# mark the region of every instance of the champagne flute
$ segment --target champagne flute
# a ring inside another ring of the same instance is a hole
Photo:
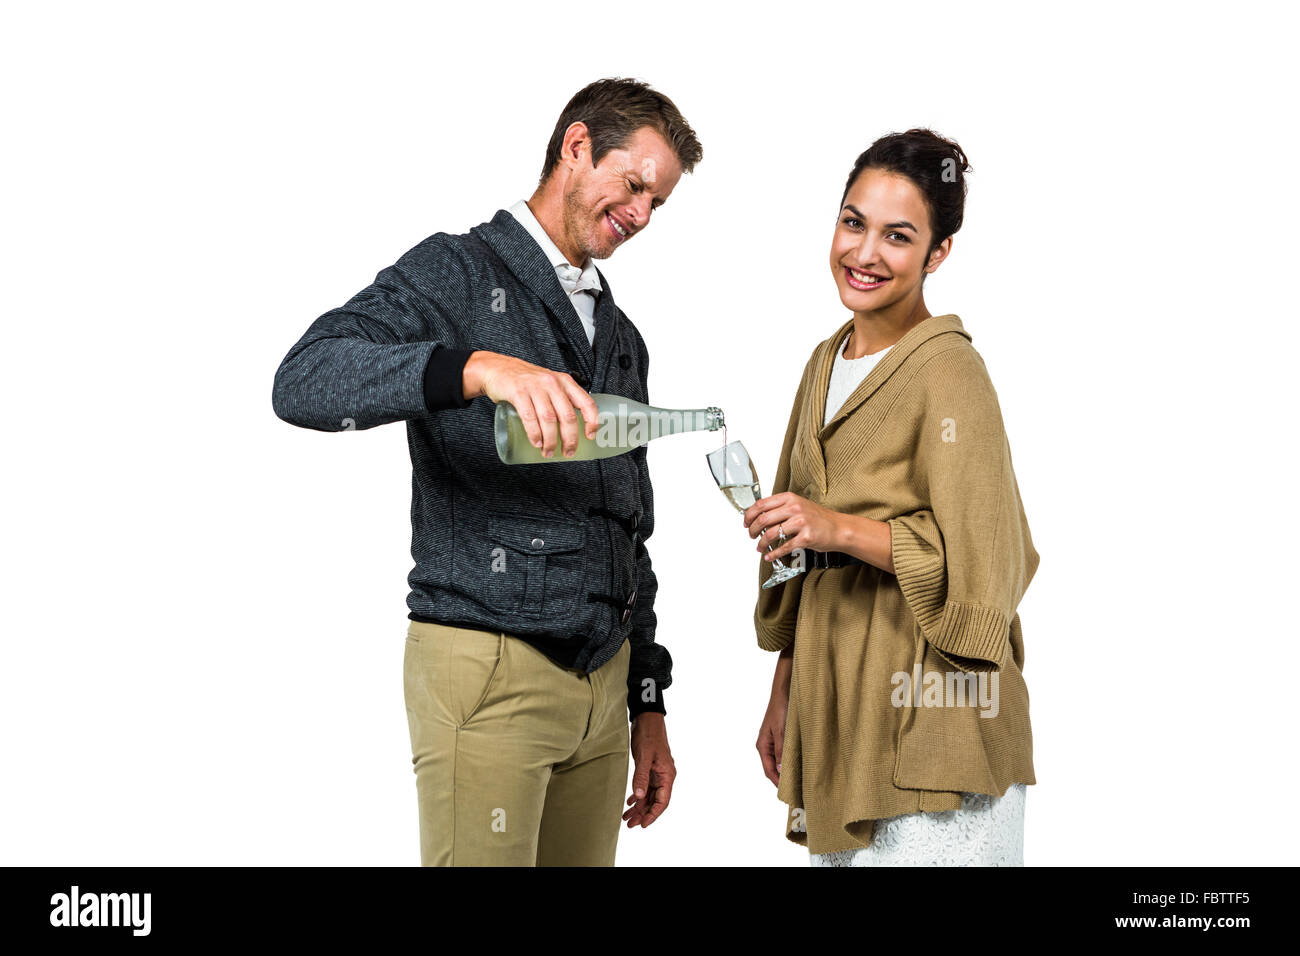
[[[706,455],[712,475],[729,502],[739,511],[743,513],[761,497],[760,484],[756,470],[742,442],[736,440]],[[786,566],[778,559],[773,559],[773,572],[763,584],[763,588],[771,588],[796,576],[805,570],[801,567]],[[767,548],[769,552],[787,539],[778,526],[779,538]]]

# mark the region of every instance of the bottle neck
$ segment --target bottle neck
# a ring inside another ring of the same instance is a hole
[[[595,440],[598,444],[626,449],[643,445],[658,437],[692,431],[714,430],[725,426],[722,410],[715,407],[695,409],[670,409],[660,408],[622,397],[605,394],[593,395],[601,414],[601,423]]]
[[[693,409],[667,409],[648,407],[646,411],[653,437],[695,431],[716,431],[724,425],[723,413],[720,408],[712,407]]]

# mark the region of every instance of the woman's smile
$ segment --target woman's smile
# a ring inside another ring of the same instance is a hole
[[[855,270],[849,267],[845,267],[844,271],[847,284],[856,290],[868,291],[880,288],[889,281],[889,277],[880,276],[873,273]]]

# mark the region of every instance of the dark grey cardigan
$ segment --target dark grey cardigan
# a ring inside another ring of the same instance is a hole
[[[589,392],[607,392],[647,402],[648,353],[640,333],[616,305],[606,276],[596,306],[594,348],[543,250],[508,211],[460,236],[437,232],[407,252],[346,304],[319,317],[288,353],[276,372],[272,397],[275,414],[294,425],[322,431],[360,430],[405,419],[413,471],[409,618],[507,632],[527,641],[561,665],[592,671],[607,663],[627,639],[631,640],[628,712],[664,711],[662,691],[670,685],[671,655],[655,641],[657,581],[644,542],[653,531],[653,501],[645,448],[606,460],[506,466],[498,459],[493,439],[494,403],[485,396],[465,403],[460,390],[460,371],[470,350],[501,352],[555,370],[568,372]]]

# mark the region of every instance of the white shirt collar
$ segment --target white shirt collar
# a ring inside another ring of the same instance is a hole
[[[598,294],[603,288],[593,263],[589,260],[584,268],[573,266],[559,250],[538,221],[525,200],[521,199],[507,209],[524,227],[538,244],[554,268],[564,290],[570,295],[582,289],[592,289]]]

